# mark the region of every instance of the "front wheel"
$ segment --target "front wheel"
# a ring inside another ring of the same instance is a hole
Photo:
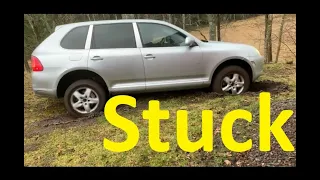
[[[214,92],[216,92],[220,94],[229,94],[236,95],[241,94],[247,91],[251,83],[250,78],[246,70],[242,68],[239,66],[229,66],[224,68],[220,71],[218,73],[213,80],[212,88]]]
[[[64,103],[66,108],[71,115],[75,117],[80,117],[87,116],[91,114],[100,112],[104,107],[106,100],[106,93],[104,89],[99,84],[92,80],[86,79],[88,80],[79,80],[71,84],[66,91],[64,97]]]

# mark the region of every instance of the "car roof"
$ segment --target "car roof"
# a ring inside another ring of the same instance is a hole
[[[148,19],[122,19],[118,20],[105,20],[91,21],[79,22],[75,23],[63,24],[56,26],[55,31],[63,26],[72,26],[72,27],[88,25],[100,24],[109,23],[126,23],[141,22],[158,23],[164,24],[168,24],[167,22],[158,20]]]

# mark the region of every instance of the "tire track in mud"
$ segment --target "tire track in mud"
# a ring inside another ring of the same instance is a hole
[[[59,115],[55,117],[42,120],[33,123],[29,125],[28,126],[25,130],[24,137],[29,138],[34,136],[39,135],[47,134],[58,128],[68,128],[78,126],[87,126],[96,123],[96,117],[102,116],[103,115],[102,111],[101,113],[94,114],[90,116],[86,117],[79,118],[75,118],[67,114]]]

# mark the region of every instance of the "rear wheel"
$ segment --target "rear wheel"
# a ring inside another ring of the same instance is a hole
[[[239,66],[228,66],[219,71],[218,73],[213,80],[212,89],[213,91],[218,93],[221,94],[229,94],[236,95],[241,94],[247,91],[251,83],[249,75],[246,71],[246,70],[242,68]]]
[[[91,114],[100,112],[104,107],[106,100],[106,93],[104,89],[99,84],[92,80],[78,80],[70,85],[67,89],[64,96],[64,103],[66,107],[66,108],[71,115],[75,117],[80,117],[87,116]]]

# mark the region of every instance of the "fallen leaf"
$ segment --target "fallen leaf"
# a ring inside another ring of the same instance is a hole
[[[220,133],[220,128],[219,127],[215,129],[214,134],[215,135],[218,133]]]
[[[242,163],[241,161],[237,161],[236,164],[239,168],[240,167]]]
[[[225,160],[224,163],[227,165],[231,165],[231,162],[229,160]]]
[[[228,157],[232,157],[232,153],[231,152],[227,152],[226,155]]]

